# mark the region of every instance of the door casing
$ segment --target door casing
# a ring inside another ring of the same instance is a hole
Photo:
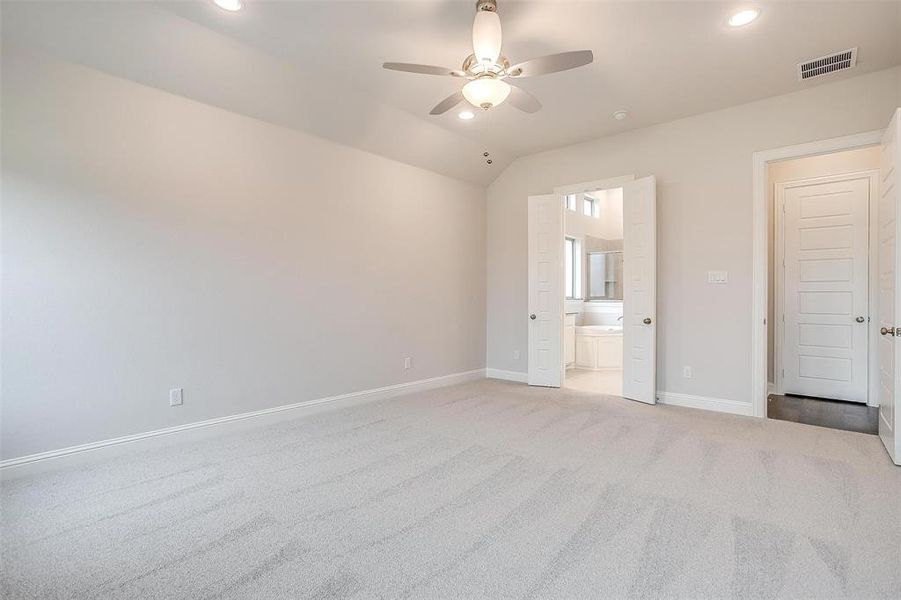
[[[767,371],[768,338],[767,323],[768,301],[768,231],[767,164],[775,161],[812,156],[872,146],[881,145],[883,129],[863,133],[754,152],[752,158],[752,275],[751,298],[751,327],[750,394],[753,416],[765,418],[767,413],[768,376]]]

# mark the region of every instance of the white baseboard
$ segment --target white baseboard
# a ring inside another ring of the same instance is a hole
[[[486,368],[486,378],[498,379],[526,383],[528,380],[528,374],[524,372],[519,372],[490,368]]]
[[[21,475],[27,466],[108,448],[205,428],[221,428],[234,422],[271,417],[264,422],[273,422],[298,417],[296,410],[309,409],[324,404],[345,401],[352,404],[375,401],[392,397],[485,378],[485,369],[477,369],[469,371],[332,396],[196,422],[109,439],[9,459],[0,461],[0,476],[7,477],[13,469],[16,476]]]
[[[747,416],[753,416],[753,407],[750,403],[724,399],[691,395],[686,394],[658,391],[657,396],[660,403],[670,405],[715,411]]]

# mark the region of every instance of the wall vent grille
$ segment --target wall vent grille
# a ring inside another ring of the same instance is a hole
[[[799,80],[805,80],[852,68],[856,65],[857,59],[857,48],[854,48],[803,62],[798,65]]]

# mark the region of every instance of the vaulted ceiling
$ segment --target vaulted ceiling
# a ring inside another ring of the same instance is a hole
[[[739,104],[901,64],[901,2],[760,2],[761,18],[744,28],[728,28],[726,19],[746,2],[526,2],[498,0],[504,36],[503,51],[513,62],[573,49],[593,49],[596,61],[588,67],[520,81],[545,106],[537,114],[524,114],[505,104],[461,122],[453,111],[437,117],[428,114],[431,107],[461,85],[456,79],[383,71],[383,61],[417,62],[458,68],[469,52],[475,1],[335,1],[268,2],[245,0],[245,9],[234,14],[221,10],[209,0],[156,3],[50,2],[3,2],[3,42],[39,47],[64,59],[234,111],[315,134],[482,185],[492,180],[515,157],[630,129]],[[858,67],[848,72],[806,82],[797,80],[797,62],[858,46]],[[611,114],[626,109],[629,118],[616,122]],[[485,164],[483,151],[492,152],[493,165]]]

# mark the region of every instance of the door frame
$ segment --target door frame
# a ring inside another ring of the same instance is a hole
[[[575,194],[623,187],[624,184],[635,180],[636,176],[633,174],[610,178],[554,187],[553,194],[561,196],[561,210],[563,210],[562,203],[562,196],[568,194]]]
[[[559,241],[562,251],[565,235],[565,211],[562,198],[567,194],[575,194],[601,190],[619,188],[636,179],[634,174],[620,176],[584,182],[564,185],[554,187],[552,192],[557,198],[556,206],[560,213],[561,223],[563,227]],[[558,353],[561,358],[561,384],[565,376],[565,366],[563,362],[563,328],[561,327],[560,339],[556,341]],[[552,273],[551,276],[559,279],[561,289],[563,289],[565,273],[562,261],[555,267],[556,273]],[[526,350],[526,355],[531,356],[531,339]],[[565,311],[565,298],[560,317],[562,322]],[[527,235],[531,237],[531,230]]]
[[[776,183],[774,197],[774,320],[774,386],[772,393],[783,394],[784,382],[782,372],[783,366],[784,322],[784,293],[785,279],[784,254],[785,216],[780,207],[784,202],[784,192],[790,188],[813,184],[845,181],[849,179],[869,179],[867,232],[868,246],[868,276],[867,281],[868,303],[867,384],[867,406],[878,406],[878,365],[875,359],[878,328],[878,319],[872,319],[878,309],[878,270],[877,266],[878,254],[878,168],[802,179]]]
[[[879,145],[885,130],[875,130],[857,134],[754,152],[752,156],[752,274],[751,297],[751,400],[753,417],[765,418],[767,414],[767,388],[768,384],[767,365],[768,341],[767,320],[768,298],[768,264],[767,163],[783,160],[812,156]]]

